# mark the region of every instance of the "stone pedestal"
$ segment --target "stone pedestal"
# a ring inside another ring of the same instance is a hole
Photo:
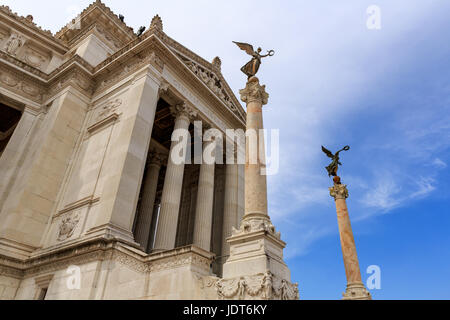
[[[346,199],[349,197],[347,186],[342,184],[339,177],[334,177],[334,186],[330,188],[330,195],[335,199],[341,244],[347,280],[347,287],[346,291],[343,295],[343,300],[371,300],[371,296],[362,282],[359,264],[350,220],[346,203]]]
[[[263,129],[262,105],[267,104],[269,95],[265,91],[265,86],[261,86],[257,77],[251,77],[248,82],[245,89],[240,91],[242,101],[247,104],[247,133],[253,134],[253,139],[247,139],[246,148],[245,191],[245,213],[239,230],[233,229],[232,235],[228,240],[230,247],[230,256],[223,268],[223,278],[219,283],[219,295],[227,299],[274,299],[293,300],[299,298],[297,284],[292,284],[289,270],[283,259],[283,251],[285,244],[280,238],[280,234],[276,232],[268,214],[267,205],[267,189],[266,176],[262,174],[265,168],[265,160],[264,141],[259,141],[264,137],[259,135],[259,130]]]

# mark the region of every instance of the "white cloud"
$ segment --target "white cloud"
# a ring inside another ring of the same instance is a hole
[[[432,163],[434,166],[440,169],[444,169],[447,168],[447,164],[439,158],[435,158],[433,162]]]
[[[423,199],[434,191],[436,190],[435,184],[436,180],[430,177],[409,178],[403,180],[399,177],[397,181],[388,173],[378,176],[378,181],[375,188],[366,192],[361,201],[364,206],[375,209],[380,212],[387,213],[402,206],[410,205],[415,200]],[[403,187],[399,186],[400,182]],[[371,214],[377,214],[375,212]]]
[[[384,212],[387,212],[399,206],[401,202],[401,199],[396,197],[401,191],[401,189],[394,180],[389,177],[385,177],[379,181],[376,187],[372,190],[368,191],[365,195],[362,200],[365,206],[375,208]]]

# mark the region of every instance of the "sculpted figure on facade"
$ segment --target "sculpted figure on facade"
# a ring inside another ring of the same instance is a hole
[[[272,299],[273,281],[272,275],[270,271],[267,271],[264,276],[262,285],[263,287],[263,299],[268,300]]]

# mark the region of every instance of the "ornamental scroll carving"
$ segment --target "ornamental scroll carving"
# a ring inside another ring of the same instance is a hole
[[[298,284],[293,284],[283,279],[279,279],[270,272],[268,270],[266,273],[249,276],[244,276],[231,279],[210,278],[201,278],[201,288],[209,287],[215,289],[220,300],[248,300],[252,299],[257,300],[299,300],[299,295]]]

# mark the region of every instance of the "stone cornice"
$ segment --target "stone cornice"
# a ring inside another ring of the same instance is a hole
[[[159,253],[155,253],[148,255],[143,252],[133,248],[114,239],[94,239],[80,243],[75,243],[69,246],[55,249],[38,254],[31,258],[23,260],[2,255],[0,255],[0,275],[8,275],[19,279],[28,276],[50,272],[55,272],[71,265],[80,265],[91,262],[110,259],[118,262],[140,273],[155,272],[188,265],[196,265],[208,271],[215,255],[194,246],[189,246]]]

